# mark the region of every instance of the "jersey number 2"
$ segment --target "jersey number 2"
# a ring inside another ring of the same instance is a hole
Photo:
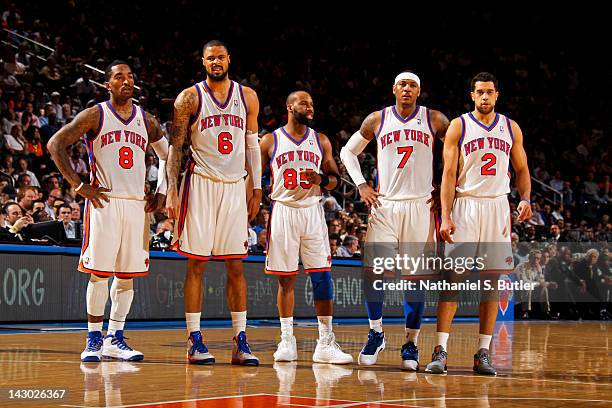
[[[231,153],[233,150],[232,137],[231,133],[227,132],[221,132],[218,136],[218,151],[222,154],[226,155]]]
[[[133,151],[130,147],[124,146],[119,151],[119,165],[124,169],[131,169],[133,166]]]
[[[481,175],[491,176],[495,176],[496,174],[496,170],[494,167],[496,163],[496,156],[492,153],[487,153],[483,155],[481,160],[486,163],[481,167]]]

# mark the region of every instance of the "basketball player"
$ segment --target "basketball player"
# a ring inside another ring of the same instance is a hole
[[[434,221],[432,204],[433,180],[433,147],[435,138],[443,138],[448,126],[448,119],[441,112],[417,105],[422,83],[416,74],[407,71],[401,73],[395,78],[393,90],[396,100],[394,105],[368,115],[357,132],[351,137],[341,152],[341,159],[354,182],[358,187],[361,197],[371,209],[365,241],[368,247],[380,242],[393,246],[394,257],[399,246],[409,244],[408,256],[421,256],[426,244],[433,239]],[[370,324],[370,329],[367,342],[360,353],[358,361],[360,365],[372,365],[376,363],[378,354],[385,348],[385,339],[382,324],[383,291],[375,291],[375,295],[367,295],[366,303]],[[406,370],[418,370],[418,339],[423,311],[423,302],[406,299],[405,306],[407,340],[402,349],[402,368]],[[357,157],[374,138],[377,144],[378,192],[368,185],[362,174]]]
[[[132,103],[134,80],[130,65],[117,59],[106,68],[106,87],[110,93],[110,100],[87,109],[78,114],[75,119],[58,131],[49,141],[48,148],[57,167],[76,192],[86,198],[84,217],[84,236],[78,270],[90,274],[86,298],[88,318],[88,335],[86,348],[81,355],[81,361],[98,362],[103,357],[134,361],[143,359],[143,354],[129,347],[123,335],[124,324],[134,296],[133,277],[147,275],[149,267],[149,227],[146,222],[146,212],[153,212],[164,207],[166,187],[165,164],[168,154],[168,144],[156,119]],[[67,148],[78,141],[84,135],[88,150],[91,173],[89,184],[81,182],[79,175],[73,170]],[[145,197],[145,152],[150,144],[160,159],[159,173],[160,181],[155,195]],[[109,296],[108,281],[110,276],[114,276],[110,290],[111,310],[107,336],[102,339],[101,333],[106,302]]]
[[[447,242],[446,255],[451,255],[461,247],[452,243],[464,243],[463,247],[462,256],[483,257],[485,267],[480,273],[495,279],[498,273],[507,273],[513,270],[509,204],[506,196],[510,191],[509,167],[511,162],[516,174],[517,186],[521,199],[518,208],[518,221],[525,221],[531,217],[530,196],[531,185],[526,155],[523,146],[523,135],[517,123],[494,111],[499,94],[498,81],[492,74],[484,72],[475,76],[471,82],[471,97],[475,104],[475,109],[454,119],[449,126],[444,144],[444,169],[441,188],[441,206],[442,214],[441,237]],[[480,319],[479,342],[478,350],[474,357],[474,372],[485,375],[496,375],[496,371],[491,362],[489,349],[498,310],[498,290],[484,292],[479,308]],[[431,363],[427,365],[426,372],[443,373],[447,371],[447,343],[451,325],[457,306],[455,292],[450,299],[441,299],[438,306],[437,337]]]
[[[173,247],[188,258],[185,286],[185,309],[187,330],[189,334],[187,359],[192,364],[213,364],[215,359],[203,343],[200,325],[202,302],[202,277],[207,261],[211,259],[224,259],[227,271],[227,301],[231,312],[234,335],[234,344],[231,363],[242,365],[258,365],[260,360],[251,353],[245,334],[246,327],[247,287],[243,272],[242,258],[247,256],[248,242],[247,222],[257,215],[261,201],[261,159],[258,141],[258,120],[259,102],[255,91],[230,80],[228,76],[230,57],[227,47],[221,42],[214,40],[204,45],[202,61],[207,75],[206,80],[182,91],[175,102],[168,170],[168,209],[171,218],[178,218],[174,228]],[[190,155],[181,188],[179,205],[177,182],[184,140],[190,134]],[[247,203],[244,179],[247,173],[245,164],[253,182],[254,190]]]
[[[296,339],[293,334],[294,287],[298,274],[298,261],[301,256],[305,272],[309,274],[313,288],[313,293],[319,328],[319,337],[312,361],[320,363],[345,364],[353,362],[352,356],[343,352],[335,341],[332,329],[333,291],[331,275],[331,257],[328,234],[323,208],[320,204],[322,189],[332,190],[338,186],[340,178],[337,166],[333,158],[331,144],[327,136],[310,128],[314,115],[314,104],[310,95],[302,90],[289,94],[286,103],[288,118],[287,124],[262,138],[260,145],[263,163],[270,165],[273,180],[271,196],[272,204],[270,215],[266,264],[266,274],[278,275],[279,286],[277,298],[281,327],[281,341],[274,355],[274,361],[297,361]]]

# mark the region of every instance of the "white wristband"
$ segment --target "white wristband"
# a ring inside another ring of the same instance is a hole
[[[77,192],[78,193],[80,189],[84,186],[84,182],[81,182],[79,186],[75,188],[75,192]]]

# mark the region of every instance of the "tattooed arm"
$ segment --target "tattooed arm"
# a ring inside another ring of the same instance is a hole
[[[170,140],[170,144],[168,160],[166,167],[168,187],[167,192],[166,206],[169,218],[177,218],[179,202],[178,197],[178,179],[182,155],[182,148],[188,129],[191,115],[195,115],[198,107],[198,98],[195,86],[182,91],[178,96],[174,103],[174,110]]]
[[[109,201],[108,197],[102,193],[111,191],[107,188],[103,187],[96,187],[89,184],[82,184],[79,176],[72,168],[67,148],[78,141],[83,135],[97,131],[100,119],[100,108],[94,106],[81,112],[68,124],[60,129],[47,143],[47,148],[50,153],[53,160],[65,179],[74,187],[76,192],[91,201],[95,208],[99,208],[103,207],[102,201]]]

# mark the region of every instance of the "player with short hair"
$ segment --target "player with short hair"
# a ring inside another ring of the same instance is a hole
[[[511,245],[511,217],[507,195],[510,191],[510,163],[516,174],[516,182],[521,201],[518,206],[518,221],[528,220],[532,214],[530,203],[531,184],[526,154],[523,145],[523,135],[518,123],[494,111],[499,94],[498,80],[491,73],[483,72],[476,75],[471,82],[471,96],[476,109],[452,120],[446,134],[443,153],[444,159],[444,169],[441,188],[441,208],[442,212],[441,237],[447,244],[446,250],[447,256],[466,256],[484,259],[484,267],[480,274],[486,274],[494,279],[501,273],[508,273],[514,269]],[[494,290],[484,292],[479,306],[480,322],[478,351],[474,356],[474,372],[485,375],[496,375],[496,371],[491,362],[489,350],[498,311],[498,291],[494,282]],[[426,372],[441,374],[447,372],[447,343],[451,325],[457,306],[457,292],[439,300],[436,341],[431,363],[427,365]]]
[[[332,329],[333,299],[333,286],[331,276],[331,255],[324,211],[320,203],[322,189],[332,190],[339,185],[340,178],[337,166],[333,158],[331,144],[327,136],[312,129],[314,105],[311,95],[304,91],[296,91],[289,95],[286,102],[288,117],[287,123],[273,132],[263,136],[260,145],[263,165],[269,165],[272,175],[272,204],[269,221],[266,266],[265,273],[278,275],[279,286],[277,298],[281,327],[281,340],[274,355],[274,361],[293,361],[298,359],[296,341],[293,332],[294,287],[298,274],[298,262],[300,257],[311,282],[319,329],[319,337],[313,356],[313,361],[319,363],[346,364],[353,362],[352,356],[342,351],[336,342]]]
[[[164,168],[168,153],[168,145],[157,119],[132,103],[134,88],[134,77],[130,66],[123,61],[115,60],[106,69],[106,87],[110,94],[110,99],[82,111],[68,124],[59,130],[48,142],[48,148],[57,167],[77,193],[86,198],[83,242],[78,270],[90,274],[86,298],[88,321],[88,335],[86,348],[81,355],[81,361],[95,362],[104,357],[134,361],[143,359],[143,354],[129,347],[123,335],[126,316],[129,312],[134,295],[133,277],[147,275],[149,267],[149,227],[146,222],[146,212],[154,212],[164,207],[165,191],[167,186]],[[91,172],[89,184],[81,182],[79,175],[73,170],[67,148],[78,141],[85,134]],[[145,153],[149,145],[154,149],[160,160],[159,183],[156,193],[145,197]],[[114,277],[110,290],[111,310],[107,336],[102,339],[101,333],[106,303],[109,295],[108,282],[110,276]]]
[[[168,195],[167,206],[170,218],[178,218],[174,228],[173,247],[188,258],[184,289],[186,322],[189,335],[187,357],[191,364],[212,364],[216,361],[203,342],[200,327],[202,300],[202,276],[209,259],[224,259],[227,273],[227,301],[231,311],[234,341],[231,364],[258,365],[260,360],[252,354],[246,339],[247,287],[243,272],[242,258],[247,257],[248,241],[247,223],[258,213],[261,201],[261,168],[257,118],[259,110],[259,100],[254,90],[229,79],[228,74],[230,59],[228,48],[221,41],[213,40],[204,45],[202,60],[207,79],[182,91],[175,101],[168,169]],[[184,140],[189,135],[190,154],[180,191],[180,204],[177,183]],[[247,204],[245,181],[247,170],[253,181],[253,188]]]
[[[436,138],[443,139],[448,125],[448,119],[440,112],[416,104],[422,88],[420,79],[414,72],[406,71],[397,75],[392,88],[396,104],[370,114],[363,122],[359,131],[353,134],[341,152],[341,158],[349,174],[358,188],[361,197],[371,208],[365,240],[366,307],[368,312],[370,327],[367,341],[360,353],[358,361],[360,365],[372,365],[376,363],[378,355],[385,347],[385,338],[382,325],[383,292],[370,289],[375,278],[372,273],[371,259],[383,252],[392,257],[400,251],[411,256],[421,256],[426,249],[427,244],[432,242],[435,224],[432,201],[433,183],[433,147]],[[422,295],[407,292],[405,304],[406,330],[406,342],[402,348],[402,370],[418,370],[418,339],[424,307]],[[376,140],[377,150],[378,190],[374,189],[367,184],[362,174],[357,156],[363,151],[371,140]],[[419,271],[418,277],[425,271]]]

